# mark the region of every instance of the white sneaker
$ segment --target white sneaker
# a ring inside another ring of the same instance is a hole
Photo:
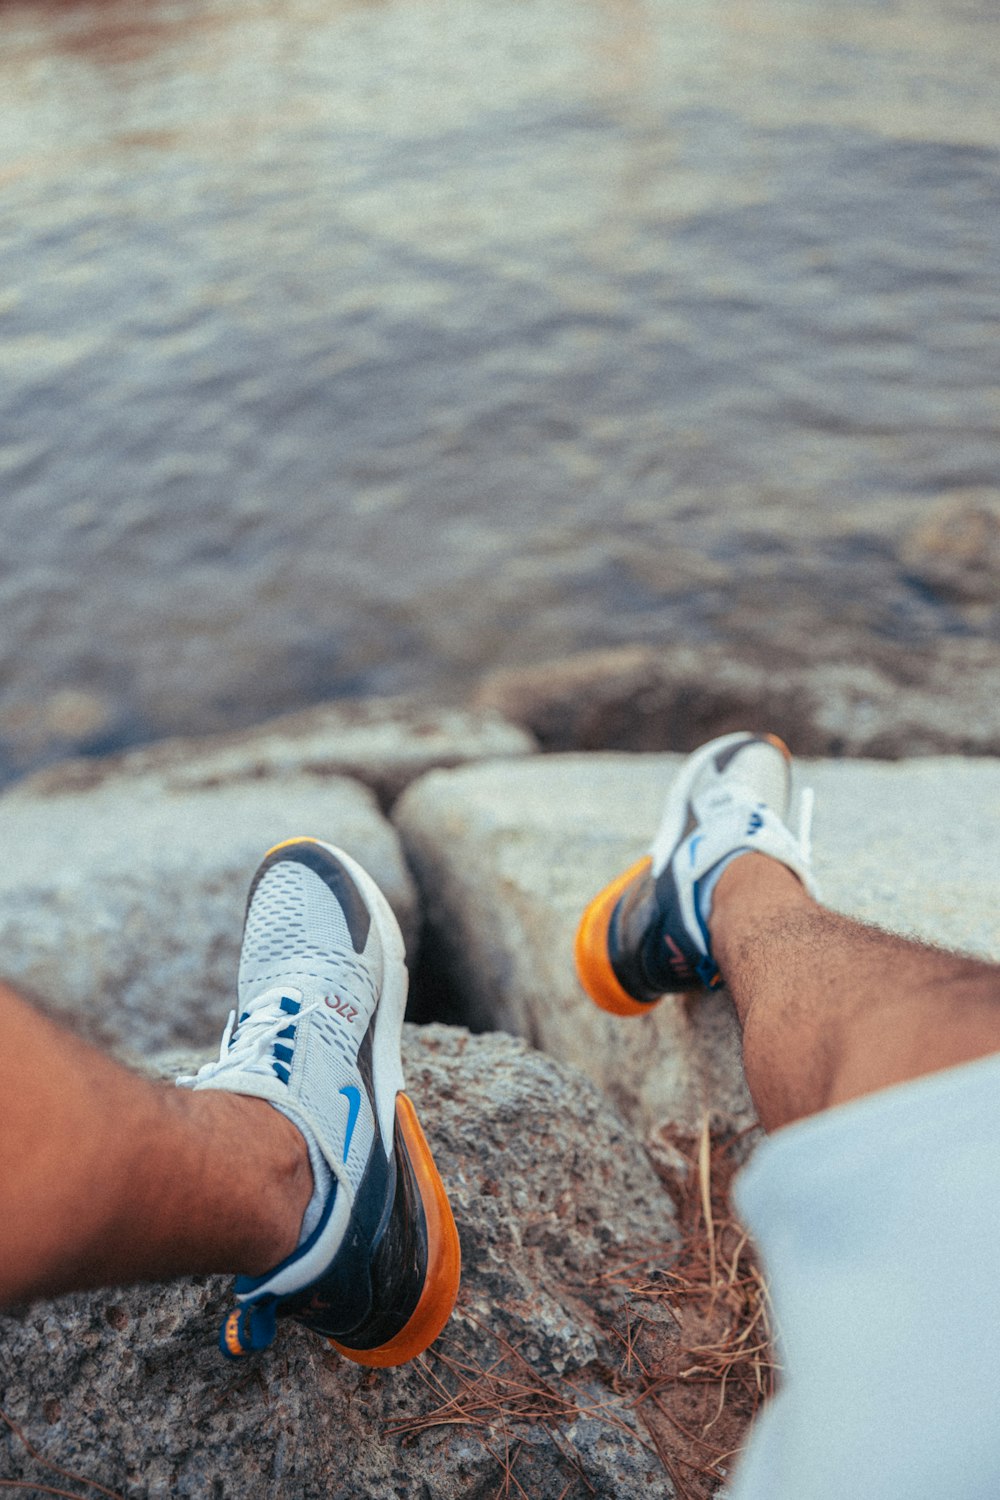
[[[222,1353],[237,1359],[272,1342],[278,1316],[290,1316],[328,1338],[346,1356],[365,1365],[396,1365],[416,1356],[437,1337],[451,1313],[460,1278],[460,1247],[448,1199],[404,1083],[399,1048],[408,981],[401,932],[387,901],[371,877],[343,851],[309,838],[282,842],[269,852],[253,878],[247,907],[238,980],[239,1017],[231,1013],[217,1060],[177,1083],[197,1089],[215,1088],[268,1100],[298,1126],[307,1140],[316,1188],[296,1251],[263,1276],[236,1278],[236,1305],[219,1334]]]
[[[790,794],[790,752],[777,736],[739,732],[716,738],[688,757],[670,790],[662,819],[649,855],[611,882],[588,906],[578,928],[575,953],[579,976],[587,993],[602,1008],[619,1015],[642,1014],[666,994],[716,986],[722,982],[712,951],[707,919],[714,882],[731,858],[742,851],[766,854],[790,868],[813,895],[817,894],[810,868],[809,831],[812,803],[811,793],[804,793],[802,826],[796,838],[786,824]]]

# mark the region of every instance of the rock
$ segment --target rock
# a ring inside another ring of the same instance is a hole
[[[556,756],[431,774],[410,788],[396,809],[396,820],[422,892],[438,962],[473,1028],[503,1027],[584,1071],[607,1092],[627,1120],[645,1133],[668,1121],[694,1131],[706,1109],[716,1125],[741,1128],[754,1118],[742,1079],[737,1031],[724,993],[666,1002],[647,1017],[621,1021],[602,1013],[585,998],[575,976],[571,949],[579,916],[589,898],[645,852],[659,816],[666,786],[680,761],[670,756]],[[817,788],[816,870],[828,902],[846,912],[973,952],[1000,957],[995,895],[1000,869],[995,833],[1000,819],[1000,762],[931,759],[894,765],[854,762],[807,764],[803,772]]]
[[[25,701],[7,705],[0,714],[0,734],[24,757],[37,756],[53,745],[65,748],[72,744],[96,739],[109,732],[114,722],[114,707],[105,695],[77,688],[63,688],[47,695],[26,697]]]
[[[902,560],[913,576],[941,598],[962,603],[1000,607],[1000,501],[987,501],[976,492],[965,497],[952,497],[936,508],[907,535],[901,550]]]
[[[278,779],[183,791],[152,776],[107,777],[84,795],[17,788],[0,797],[0,972],[93,1040],[143,1053],[177,1043],[204,1045],[216,1041],[233,1000],[245,899],[254,869],[268,847],[289,835],[311,834],[336,842],[360,860],[382,885],[399,918],[409,947],[415,944],[418,922],[415,892],[396,837],[368,790],[346,779],[291,775]]]
[[[620,1345],[608,1336],[620,1302],[601,1275],[657,1245],[668,1262],[674,1233],[670,1201],[640,1148],[587,1080],[507,1037],[480,1037],[438,1027],[406,1031],[407,1079],[451,1196],[462,1243],[465,1270],[457,1310],[443,1336],[420,1361],[396,1370],[365,1372],[295,1325],[284,1326],[273,1348],[243,1365],[227,1365],[214,1348],[219,1320],[228,1306],[228,1281],[219,1278],[79,1295],[36,1304],[1,1320],[0,1405],[44,1458],[130,1499],[267,1500],[278,1494],[305,1500],[483,1500],[502,1493],[581,1500],[588,1496],[664,1500],[675,1493],[633,1408]],[[7,1478],[67,1485],[28,1456],[14,1433],[0,1431],[0,1467]],[[430,1419],[454,1394],[460,1402],[437,1421]],[[517,1418],[530,1392],[535,1419]],[[505,1455],[515,1477],[504,1479]]]
[[[574,933],[584,905],[609,879],[639,857],[660,809],[667,758],[588,755],[543,757],[508,768],[497,766],[430,775],[409,789],[396,809],[396,821],[420,887],[435,953],[448,970],[451,992],[463,998],[466,1022],[475,1029],[504,1028],[582,1069],[606,1091],[626,1118],[644,1133],[666,1119],[696,1131],[706,1107],[717,1124],[747,1124],[753,1118],[739,1063],[738,1038],[725,997],[716,993],[663,1007],[629,1025],[598,1011],[584,996],[575,977],[572,954]]]
[[[799,767],[799,781],[813,786],[816,797],[814,864],[824,901],[836,909],[897,932],[988,959],[1000,960],[1000,923],[997,918],[996,892],[1000,881],[1000,760],[930,757],[891,765],[853,761],[805,763]]]
[[[578,654],[547,663],[494,673],[481,682],[475,701],[528,728],[548,750],[690,750],[713,736],[743,728],[779,731],[799,754],[896,758],[935,753],[1000,754],[1000,657],[993,642],[963,639],[936,641],[933,654],[913,651],[903,674],[897,652],[891,671],[877,660],[799,661],[792,642],[777,658],[740,659],[719,645],[657,649],[642,645]]]
[[[638,645],[579,653],[537,665],[499,670],[484,678],[475,700],[530,728],[544,748],[552,750],[630,748],[665,748],[663,737],[677,731],[677,715],[665,712],[665,667],[661,654],[649,647]]]
[[[348,775],[368,785],[388,807],[411,780],[435,766],[452,766],[475,760],[527,754],[536,748],[531,735],[487,709],[426,708],[407,701],[374,699],[331,704],[278,718],[256,728],[199,739],[172,738],[141,749],[110,756],[69,760],[37,773],[20,785],[37,795],[91,790],[110,780],[150,778],[169,790],[212,789],[236,783],[280,780],[292,775]]]
[[[30,680],[5,693],[0,709],[0,780],[7,781],[20,768],[40,761],[79,753],[80,748],[106,741],[117,729],[115,705],[107,695],[75,687],[63,687],[51,692],[40,690]]]

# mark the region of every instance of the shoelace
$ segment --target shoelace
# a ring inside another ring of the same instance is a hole
[[[799,815],[797,835],[792,835],[796,838],[801,856],[807,868],[811,869],[812,849],[812,825],[815,802],[814,788],[806,786],[802,789],[799,800]],[[715,788],[709,788],[705,795],[710,796],[714,795],[724,797],[723,805],[744,803],[752,808],[760,805],[758,796],[754,789],[741,783],[734,783],[727,785],[724,794]],[[702,798],[695,798],[695,808],[699,806]]]
[[[801,792],[799,812],[798,842],[802,856],[807,868],[811,868],[812,848],[812,824],[815,800],[814,789],[806,786]]]
[[[299,1023],[306,1014],[319,1007],[319,1001],[303,1006],[294,1018],[276,1006],[263,1006],[252,1012],[237,1027],[237,1012],[231,1009],[222,1038],[218,1058],[201,1066],[196,1074],[177,1077],[176,1085],[190,1088],[232,1070],[271,1077],[272,1048],[280,1033],[290,1025]]]

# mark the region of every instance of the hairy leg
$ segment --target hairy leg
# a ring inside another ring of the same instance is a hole
[[[215,1091],[193,1092],[137,1077],[37,1012],[11,990],[0,985],[0,1017],[5,1043],[0,1059],[3,1118],[0,1157],[0,1306],[70,1290],[211,1271],[260,1274],[293,1250],[313,1184],[304,1140],[293,1124],[264,1101]]]
[[[769,858],[751,853],[737,858],[722,874],[714,895],[709,925],[714,953],[742,1022],[745,1074],[763,1126],[769,1130],[855,1097],[1000,1050],[1000,966],[972,960],[882,932],[819,907],[789,870]]]

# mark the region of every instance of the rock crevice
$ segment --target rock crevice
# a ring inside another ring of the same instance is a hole
[[[273,725],[250,744],[171,745],[107,763],[51,771],[0,796],[0,971],[83,1034],[160,1073],[198,1064],[191,1049],[214,1048],[232,998],[246,885],[266,846],[295,833],[312,833],[344,845],[383,885],[407,936],[419,1015],[468,1025],[407,1027],[404,1055],[409,1084],[455,1207],[465,1264],[456,1316],[429,1355],[400,1371],[364,1372],[294,1325],[271,1350],[243,1368],[224,1365],[214,1346],[229,1287],[221,1277],[79,1295],[18,1310],[0,1319],[0,1407],[15,1425],[0,1434],[0,1475],[28,1486],[61,1483],[29,1451],[120,1496],[320,1500],[482,1500],[508,1490],[554,1500],[676,1494],[631,1367],[627,1266],[669,1272],[677,1245],[677,1214],[661,1179],[678,1171],[669,1133],[698,1131],[706,1114],[720,1130],[738,1131],[754,1120],[740,1070],[738,1035],[724,994],[668,1003],[630,1025],[597,1012],[580,990],[572,966],[572,939],[583,903],[647,847],[676,756],[614,754],[528,756],[529,741],[496,725],[459,745],[452,721],[415,738],[412,717],[401,716],[395,753],[388,719],[351,729],[313,722],[285,736]],[[803,769],[817,790],[816,869],[827,900],[836,908],[969,951],[1000,957],[995,905],[1000,763],[949,759],[882,764],[817,762]],[[381,807],[410,782],[388,821]],[[678,1337],[666,1311],[658,1341]],[[483,761],[491,744],[508,758]]]

